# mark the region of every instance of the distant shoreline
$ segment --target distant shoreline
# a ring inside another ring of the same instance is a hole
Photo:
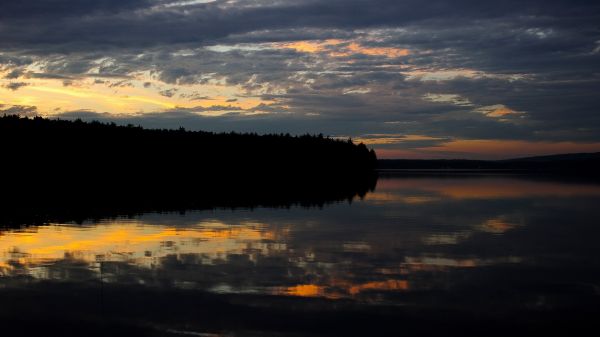
[[[536,172],[528,169],[451,169],[453,168],[447,169],[442,168],[438,169],[403,169],[397,168],[399,169],[377,169],[377,172],[383,172],[381,173],[390,172],[412,172],[416,173],[423,172],[425,173],[430,172],[436,172],[459,173],[484,172],[493,172],[508,173],[512,172],[517,173]]]
[[[580,171],[574,170],[548,169],[453,169],[377,169],[376,172],[380,175],[390,174],[411,175],[495,175],[521,175],[558,176],[571,176],[594,177],[600,177],[600,171],[594,170],[584,170]]]
[[[600,169],[600,153],[576,153],[557,155],[498,160],[436,159],[424,160],[406,159],[378,159],[377,171],[381,173],[392,172],[411,174],[430,174],[434,173],[455,174],[477,173],[534,174],[576,175],[595,176],[599,175]]]

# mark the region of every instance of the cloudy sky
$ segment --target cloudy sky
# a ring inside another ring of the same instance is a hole
[[[567,0],[507,0],[501,1],[443,0],[0,0],[0,113],[107,120],[153,127],[185,127],[193,130],[310,133],[320,133],[336,137],[351,137],[376,149],[379,157],[440,158],[501,158],[554,153],[600,151],[600,1]]]

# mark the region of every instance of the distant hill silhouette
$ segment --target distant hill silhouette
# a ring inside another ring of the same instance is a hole
[[[546,162],[569,161],[575,161],[600,160],[600,151],[595,153],[577,153],[561,154],[541,156],[527,157],[517,158],[505,160],[502,160],[502,162]]]
[[[571,154],[563,154],[543,156],[528,157],[494,161],[490,160],[439,159],[431,160],[395,159],[386,159],[378,161],[378,168],[382,170],[486,170],[519,171],[535,173],[576,174],[592,174],[596,175],[600,170],[600,153],[573,153]]]
[[[151,211],[162,211],[225,207],[249,207],[266,206],[287,207],[291,205],[316,206],[339,200],[348,200],[363,195],[376,186],[376,153],[362,144],[319,136],[294,136],[279,134],[266,135],[175,130],[161,130],[96,122],[71,121],[5,116],[0,118],[0,140],[2,147],[0,173],[3,189],[0,198],[0,221],[9,223],[80,220],[90,217],[100,217]]]

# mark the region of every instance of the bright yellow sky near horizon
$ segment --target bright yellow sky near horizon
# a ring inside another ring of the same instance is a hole
[[[147,76],[140,75],[136,78],[124,81],[120,79],[109,79],[95,78],[91,73],[90,76],[67,84],[63,80],[31,78],[25,80],[27,84],[15,90],[10,90],[4,86],[10,82],[4,79],[0,80],[0,104],[37,107],[38,113],[44,116],[51,116],[65,112],[87,110],[97,112],[105,112],[113,114],[140,114],[152,112],[160,112],[179,108],[183,109],[206,108],[198,114],[213,115],[219,115],[227,112],[218,110],[210,111],[211,106],[229,107],[233,110],[240,109],[245,110],[254,108],[262,104],[268,105],[273,102],[245,95],[242,89],[236,86],[221,84],[173,85],[169,85],[153,79]],[[160,92],[172,90],[174,94],[170,97],[161,94]],[[189,99],[195,95],[197,99]]]

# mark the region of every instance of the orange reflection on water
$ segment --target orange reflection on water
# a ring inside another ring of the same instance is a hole
[[[157,258],[175,254],[201,254],[210,260],[224,257],[228,254],[245,252],[249,248],[258,253],[267,253],[272,249],[285,249],[284,244],[273,245],[264,243],[275,239],[276,233],[267,229],[264,224],[250,223],[233,226],[214,221],[201,223],[191,228],[177,228],[128,222],[100,224],[92,228],[73,226],[63,226],[55,225],[38,227],[32,230],[5,232],[0,235],[0,274],[12,269],[12,264],[17,263],[25,266],[60,260],[68,256],[75,256],[79,260],[90,263],[100,259],[104,261],[121,261],[148,266],[155,262]]]
[[[517,225],[512,223],[510,223],[502,219],[490,219],[484,223],[480,226],[480,230],[486,232],[496,234],[501,234],[506,232],[517,227]]]
[[[391,279],[380,281],[374,281],[362,283],[353,283],[348,280],[332,280],[331,283],[326,285],[306,284],[302,284],[284,288],[275,288],[274,294],[283,295],[305,297],[322,297],[332,299],[337,299],[347,297],[353,297],[367,291],[406,291],[410,289],[408,280],[401,280]]]
[[[408,197],[404,195],[400,198],[392,197],[404,191],[425,192],[456,199],[476,199],[542,197],[546,196],[553,197],[600,196],[600,185],[590,184],[576,184],[546,181],[524,180],[507,177],[475,177],[477,178],[459,179],[429,178],[425,179],[416,178],[394,179],[379,179],[377,189],[379,196],[374,196],[375,200],[385,200],[380,194],[392,194],[386,198],[391,201],[400,201]],[[373,196],[369,193],[365,199],[368,200]],[[415,197],[424,197],[420,194]]]
[[[13,266],[12,266],[6,262],[2,261],[0,261],[0,276],[6,274],[11,270],[13,269]]]
[[[494,234],[503,234],[520,226],[521,225],[502,218],[492,218],[485,221],[468,229],[464,229],[453,232],[439,233],[435,233],[424,237],[422,241],[427,245],[455,245],[471,238],[473,234],[480,232]]]
[[[304,284],[302,285],[298,285],[286,288],[283,292],[287,295],[295,296],[310,297],[318,297],[325,296],[326,292],[324,287],[310,284]]]
[[[397,291],[404,290],[409,290],[409,282],[406,280],[384,280],[386,281],[370,282],[353,286],[349,288],[349,293],[353,295],[359,294],[361,292],[369,290]]]

